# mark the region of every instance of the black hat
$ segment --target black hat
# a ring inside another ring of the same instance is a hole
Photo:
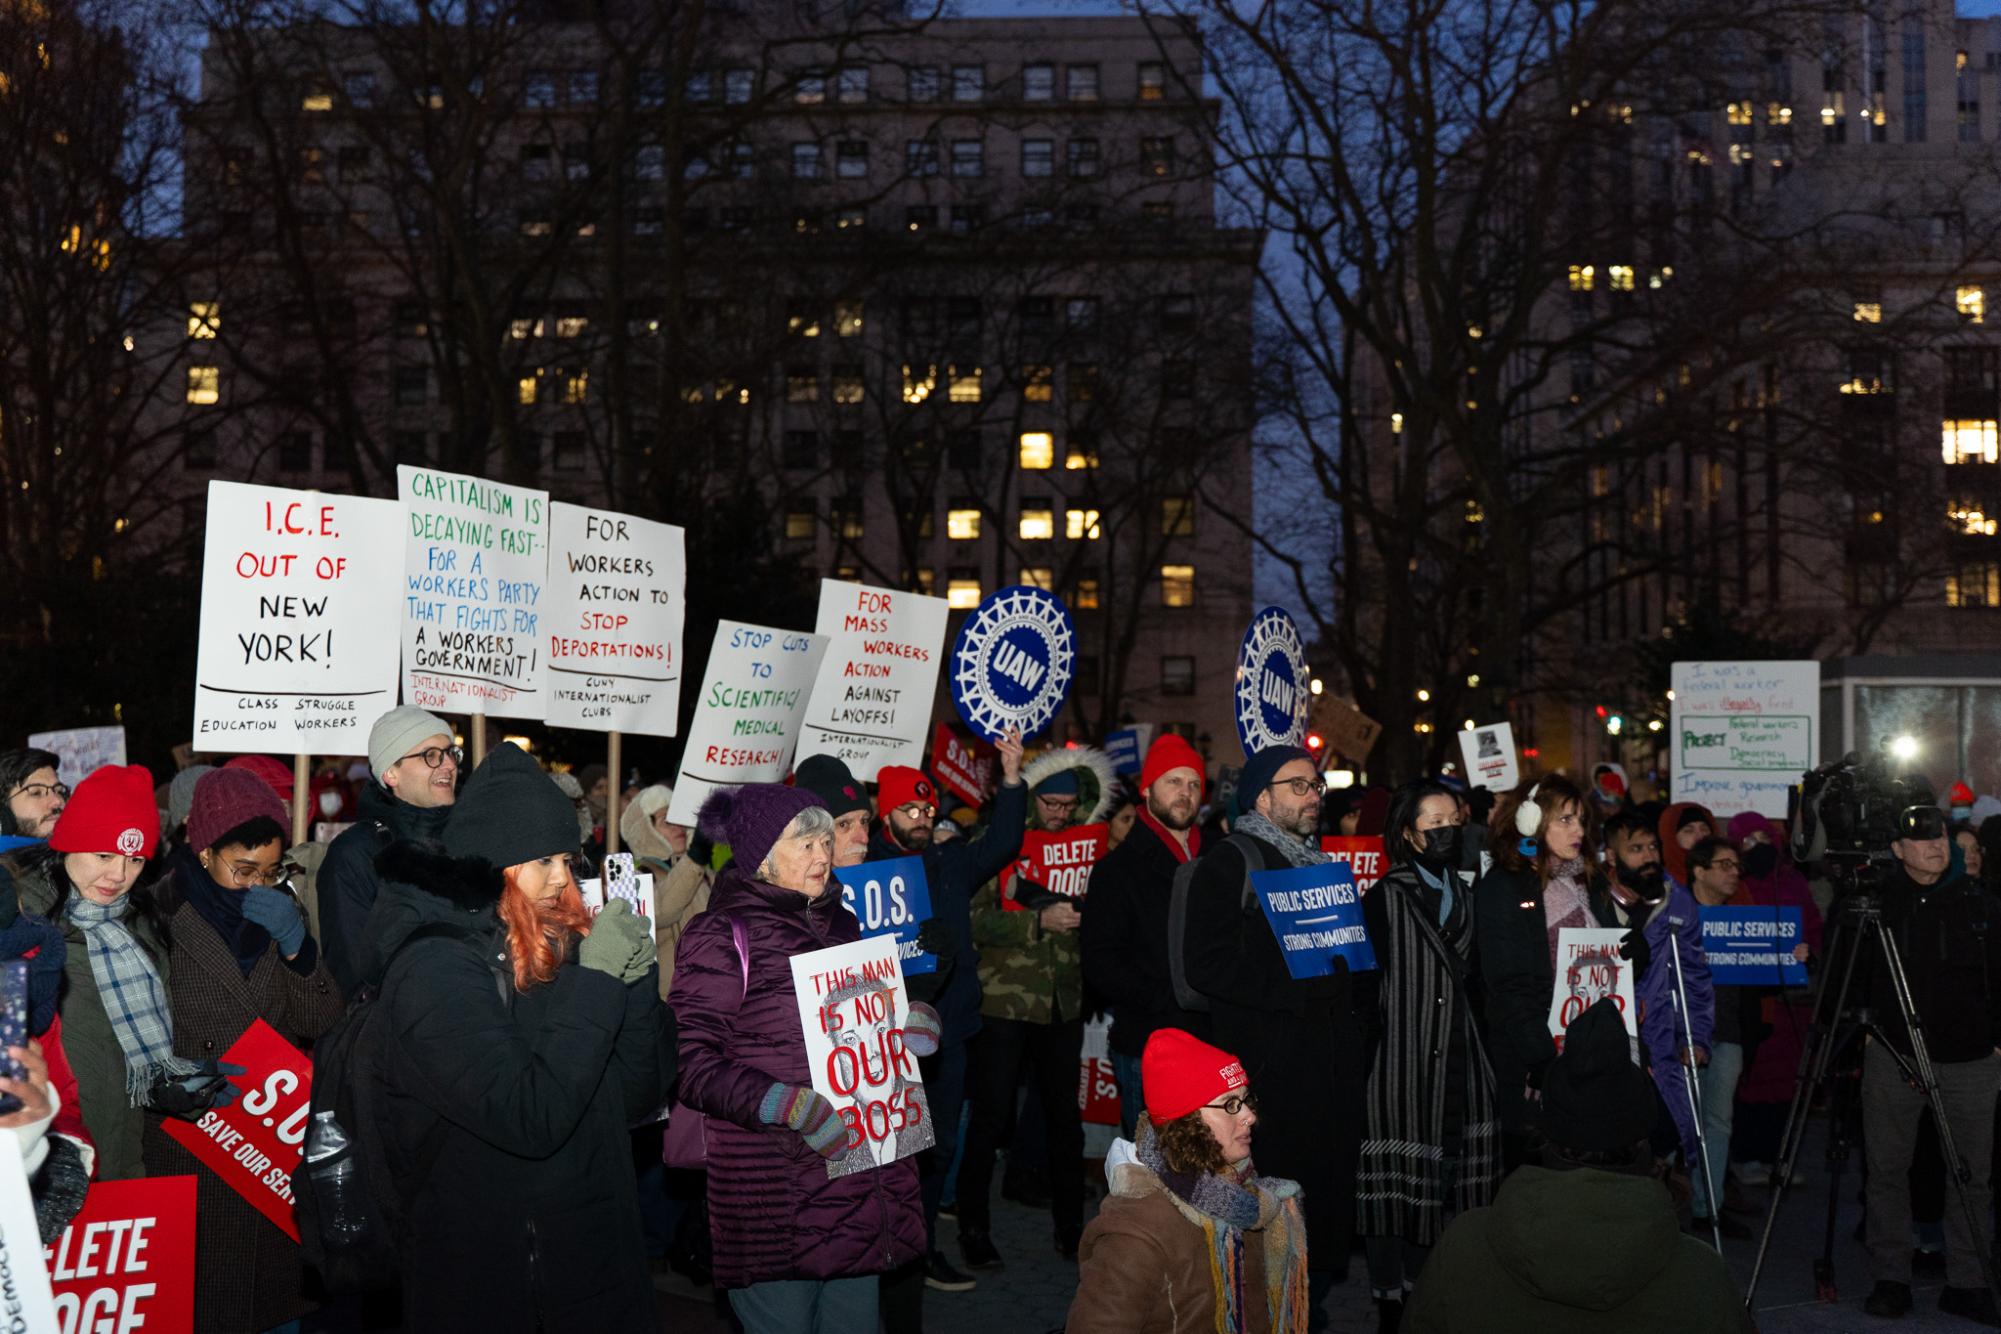
[[[579,835],[575,806],[527,754],[509,742],[497,746],[462,785],[444,829],[443,839],[447,853],[454,858],[478,858],[499,869],[557,854],[577,852]]]
[[[855,778],[845,762],[832,755],[819,754],[803,759],[794,771],[794,785],[818,795],[835,819],[855,811],[870,811],[870,804],[864,785]]]
[[[1633,1061],[1629,1036],[1616,1003],[1603,998],[1589,1007],[1566,1030],[1562,1051],[1544,1077],[1542,1095],[1543,1130],[1548,1139],[1557,1146],[1580,1151],[1615,1151],[1627,1149],[1649,1136],[1654,1125],[1657,1097],[1650,1079]]]
[[[1236,789],[1235,802],[1237,814],[1247,814],[1254,810],[1257,798],[1273,781],[1277,773],[1287,764],[1295,760],[1304,760],[1313,765],[1313,758],[1308,750],[1292,746],[1275,746],[1261,750],[1247,759]]]

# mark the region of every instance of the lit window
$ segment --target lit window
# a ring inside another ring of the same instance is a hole
[[[1099,68],[1096,64],[1074,64],[1066,67],[1066,95],[1068,100],[1075,102],[1095,102],[1099,100],[1100,85]]]
[[[948,508],[947,519],[947,538],[954,541],[978,540],[981,529],[981,511],[973,506],[956,507]]]
[[[1019,583],[1048,592],[1054,592],[1053,568],[1048,567],[1021,567]]]
[[[1054,402],[1054,382],[1053,367],[1048,364],[1023,366],[1022,371],[1022,397],[1025,402],[1040,403]]]
[[[1880,301],[1858,301],[1853,302],[1853,318],[1856,322],[1869,323],[1880,323],[1882,319],[1882,306]]]
[[[784,537],[789,540],[804,540],[813,538],[815,530],[815,513],[811,510],[787,510],[784,520]]]
[[[836,301],[834,314],[837,336],[844,338],[859,336],[864,331],[864,311],[863,302],[857,298]]]
[[[195,302],[190,304],[190,313],[187,325],[187,336],[192,339],[216,339],[220,320],[218,302]]]
[[[1609,289],[1615,291],[1632,291],[1635,287],[1635,270],[1629,265],[1610,265],[1607,272]]]
[[[1024,470],[1045,470],[1054,466],[1054,439],[1052,433],[1041,431],[1021,432],[1018,442],[1018,467]]]
[[[1569,290],[1574,291],[1592,291],[1595,283],[1595,270],[1593,265],[1573,265],[1568,268]]]
[[[1942,455],[1947,464],[1974,462],[1994,463],[2001,460],[2001,423],[1993,419],[1947,419],[1942,424]]]
[[[516,340],[525,340],[531,337],[540,337],[543,331],[542,322],[539,318],[524,318],[515,318],[510,321],[510,337]]]
[[[1087,436],[1076,436],[1069,440],[1066,447],[1065,468],[1070,471],[1093,470],[1099,468],[1099,456],[1095,439]]]
[[[816,338],[820,336],[821,330],[818,317],[802,306],[789,312],[787,318],[787,332],[793,336],[803,338]]]
[[[935,571],[929,567],[919,567],[914,572],[914,578],[910,581],[914,591],[927,596],[935,596]]]
[[[1194,498],[1187,496],[1172,496],[1164,499],[1161,504],[1161,527],[1163,536],[1172,537],[1194,536],[1195,529]]]
[[[1970,536],[1994,536],[2001,527],[1996,518],[1985,514],[1981,509],[1956,506],[1948,510],[1948,521],[1957,531]]]
[[[537,403],[539,389],[540,377],[539,372],[518,377],[517,383],[517,402],[523,406],[531,406]]]
[[[1978,324],[1983,323],[1985,306],[1984,288],[1976,285],[1961,285],[1956,290],[1955,304],[1958,313],[1967,323]]]
[[[802,104],[819,104],[825,102],[826,80],[823,73],[816,71],[804,73],[800,76],[796,85],[794,97],[796,102]]]
[[[1024,499],[1018,526],[1018,536],[1024,540],[1046,540],[1054,537],[1054,509],[1047,498]]]
[[[213,405],[219,403],[220,389],[220,368],[212,365],[195,365],[188,368],[186,390],[186,402],[195,405]]]
[[[1166,79],[1166,68],[1163,62],[1141,62],[1138,68],[1138,92],[1139,100],[1146,101],[1162,100],[1165,95]]]
[[[1393,434],[1402,434],[1404,429],[1404,415],[1400,412],[1392,412],[1390,416],[1390,426]]]
[[[1193,565],[1167,564],[1160,567],[1161,593],[1161,606],[1180,609],[1195,605],[1195,571]]]
[[[981,600],[981,585],[976,577],[954,577],[948,580],[947,591],[948,607],[952,609],[970,610],[978,607]]]
[[[302,111],[317,113],[330,112],[333,108],[333,97],[330,91],[323,89],[311,89],[303,96],[300,105]]]
[[[902,397],[906,404],[919,404],[924,402],[936,388],[937,369],[935,365],[917,366],[905,363],[902,372],[903,382]]]
[[[582,336],[588,327],[588,319],[585,315],[562,315],[555,320],[556,335],[560,338],[574,338]]]
[[[1079,578],[1073,591],[1071,602],[1073,609],[1082,610],[1092,610],[1100,607],[1100,588],[1098,578]]]
[[[1095,540],[1101,536],[1100,521],[1100,512],[1095,509],[1083,509],[1071,508],[1066,511],[1066,537],[1072,540]]]
[[[1964,565],[1946,576],[1946,600],[1949,607],[2001,607],[2001,562],[1972,562]]]
[[[948,402],[959,404],[976,404],[982,402],[982,367],[961,367],[954,365],[948,369]]]
[[[1727,104],[1726,111],[1728,124],[1735,126],[1747,126],[1753,124],[1753,103],[1746,99],[1745,101],[1734,101]]]
[[[794,368],[786,374],[786,391],[787,401],[793,403],[811,403],[819,401],[819,381],[817,372],[807,369]]]
[[[831,391],[835,404],[852,405],[862,403],[865,397],[865,382],[860,366],[835,366],[832,372]]]
[[[864,521],[863,502],[858,498],[851,497],[834,502],[831,508],[830,525],[841,539],[854,540],[864,537]]]
[[[564,402],[569,405],[582,405],[588,401],[588,370],[578,370],[568,376],[565,382]]]

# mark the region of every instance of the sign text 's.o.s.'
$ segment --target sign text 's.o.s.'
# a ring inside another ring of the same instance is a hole
[[[1015,727],[1027,738],[1047,729],[1064,703],[1074,674],[1076,636],[1073,619],[1064,604],[1049,591],[1018,584],[997,590],[967,618],[954,645],[951,685],[955,707],[968,726],[984,739],[997,740]]]
[[[1271,605],[1256,614],[1242,641],[1236,679],[1236,717],[1239,739],[1247,756],[1275,746],[1299,746],[1305,737],[1310,703],[1309,676],[1298,626],[1286,611]]]

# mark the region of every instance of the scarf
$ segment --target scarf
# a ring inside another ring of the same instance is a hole
[[[1573,859],[1556,865],[1543,888],[1547,946],[1553,964],[1556,958],[1561,929],[1567,927],[1590,927],[1596,924],[1589,910],[1587,893],[1584,882],[1584,866],[1581,859]]]
[[[1331,856],[1282,829],[1263,815],[1252,810],[1236,818],[1231,824],[1231,832],[1253,837],[1277,847],[1292,867],[1324,864],[1332,860]]]
[[[1438,924],[1442,929],[1450,919],[1455,900],[1454,883],[1457,875],[1449,869],[1436,876],[1421,862],[1413,861],[1412,865],[1424,882],[1440,894]]]
[[[129,905],[125,900],[108,905],[94,903],[73,889],[63,912],[83,933],[100,999],[126,1060],[128,1097],[134,1107],[145,1106],[148,1092],[162,1076],[193,1074],[199,1066],[173,1054],[171,1016],[165,988],[154,961],[121,920]]]
[[[1167,827],[1154,816],[1143,799],[1138,803],[1137,819],[1154,833],[1169,850],[1179,864],[1185,864],[1200,852],[1200,830],[1193,827],[1184,832],[1187,842],[1186,848]]]
[[[1134,1159],[1161,1180],[1177,1209],[1203,1232],[1209,1250],[1212,1288],[1216,1303],[1214,1328],[1220,1334],[1239,1334],[1246,1329],[1244,1251],[1247,1232],[1261,1232],[1267,1307],[1273,1334],[1306,1334],[1311,1303],[1308,1291],[1306,1240],[1297,1184],[1286,1179],[1257,1177],[1249,1159],[1243,1160],[1231,1175],[1214,1174],[1190,1175],[1168,1167],[1150,1119],[1141,1116]]]
[[[233,957],[242,975],[247,977],[269,948],[272,939],[265,928],[245,918],[242,911],[243,891],[233,891],[217,884],[191,850],[184,849],[173,865],[177,886],[183,898],[216,933]]]

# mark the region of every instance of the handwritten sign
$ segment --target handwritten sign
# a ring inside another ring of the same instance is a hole
[[[364,753],[371,723],[395,702],[396,531],[401,508],[389,501],[211,480],[208,491],[194,713],[194,748],[205,752]]]
[[[1322,836],[1320,847],[1337,861],[1348,864],[1351,868],[1357,892],[1365,896],[1387,870],[1383,839],[1379,836],[1337,836]]]
[[[244,1067],[248,1074],[229,1078],[244,1094],[231,1106],[205,1111],[196,1123],[171,1118],[161,1123],[165,1131],[296,1242],[299,1237],[293,1209],[292,1177],[301,1160],[310,1111],[311,1061],[258,1018],[219,1060]]]
[[[1460,731],[1458,735],[1468,783],[1475,788],[1483,787],[1497,793],[1506,792],[1518,786],[1521,780],[1520,767],[1510,722],[1501,722]]]
[[[861,863],[855,866],[834,868],[847,908],[856,916],[866,937],[890,937],[896,942],[904,976],[936,972],[938,956],[918,949],[917,938],[922,923],[933,915],[922,857],[914,856]]]
[[[790,770],[809,691],[828,646],[826,637],[723,620],[718,623],[682,756],[682,767],[673,787],[668,819],[693,828],[701,805],[713,790],[750,782],[781,782]]]
[[[957,712],[975,734],[993,742],[1016,728],[1025,738],[1046,730],[1062,707],[1073,679],[1076,654],[1076,630],[1068,608],[1055,595],[1031,585],[1004,586],[982,601],[962,625],[952,655],[951,693]]]
[[[399,464],[398,485],[405,515],[402,615],[403,700],[427,709],[538,719],[545,717],[542,592],[548,573],[548,493],[469,476]]]
[[[1783,818],[1787,813],[1789,791],[1805,771],[1818,765],[1819,663],[1804,661],[1675,662],[1670,670],[1674,694],[1671,710],[1672,799],[1701,803],[1721,818],[1747,811]]]
[[[992,782],[995,753],[989,744],[969,742],[962,738],[949,723],[941,722],[934,727],[931,771],[939,784],[965,804],[976,810],[983,804]]]
[[[1109,848],[1109,825],[1099,823],[1076,826],[1054,833],[1035,829],[1024,834],[1020,859],[1002,870],[1000,881],[1002,907],[1007,910],[1022,911],[1027,905],[1017,902],[1009,886],[1016,875],[1050,893],[1080,901],[1086,897],[1091,873]]]
[[[1150,744],[1153,728],[1149,723],[1107,732],[1103,749],[1111,763],[1114,772],[1123,776],[1137,776],[1142,772],[1145,753]]]
[[[1560,1053],[1567,1028],[1597,1000],[1611,998],[1621,1012],[1629,1037],[1638,1037],[1633,970],[1630,960],[1620,957],[1619,951],[1625,932],[1621,929],[1564,927],[1559,934],[1548,1026]]]
[[[813,1087],[832,1104],[849,1134],[844,1154],[827,1164],[830,1178],[873,1169],[922,1151],[936,1141],[917,1059],[903,1045],[909,1007],[896,939],[882,935],[793,956],[790,961]]]
[[[197,1178],[184,1176],[92,1182],[77,1215],[44,1254],[52,1289],[58,1334],[97,1334],[144,1329],[147,1334],[192,1334]]]
[[[549,700],[546,721],[559,726],[664,736],[677,734],[683,658],[682,634],[685,611],[685,533],[681,527],[556,501],[549,508],[549,573],[540,624],[544,627]]]
[[[1336,753],[1358,762],[1366,760],[1381,732],[1381,725],[1347,701],[1327,692],[1315,697],[1311,715],[1313,727],[1325,737],[1330,760]]]
[[[864,779],[887,765],[920,766],[936,691],[948,609],[944,599],[823,579],[816,630],[830,641],[809,699],[800,742],[802,754],[832,753]]]
[[[122,726],[71,729],[31,734],[27,739],[27,746],[55,753],[59,757],[58,780],[73,788],[88,774],[105,765],[124,765],[128,762],[125,731]]]
[[[1302,637],[1292,617],[1280,607],[1268,606],[1256,614],[1241,643],[1235,686],[1236,726],[1246,757],[1274,746],[1300,746],[1305,736],[1311,695]]]
[[[1804,941],[1801,909],[1797,906],[1705,905],[1699,907],[1704,946],[1713,982],[1718,985],[1783,986],[1804,986],[1808,979],[1806,966],[1795,959],[1793,950]]]

